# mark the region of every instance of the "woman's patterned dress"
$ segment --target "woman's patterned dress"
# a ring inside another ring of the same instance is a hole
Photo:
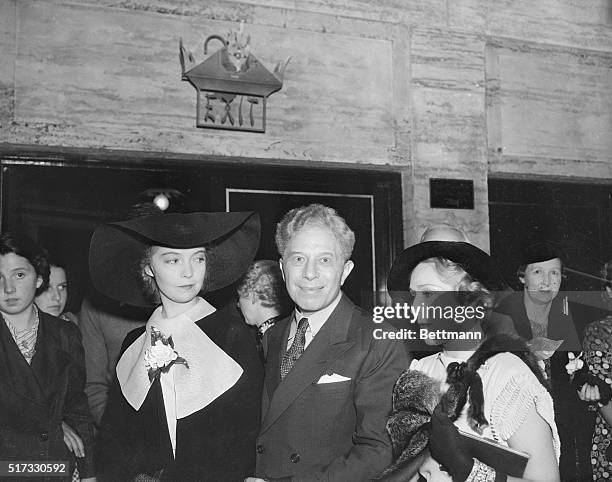
[[[587,326],[584,339],[585,359],[589,367],[590,372],[606,382],[607,384],[612,385],[612,315],[608,315],[606,318],[592,323]],[[612,480],[612,429],[603,418],[599,412],[596,419],[591,448],[591,459],[594,481]]]

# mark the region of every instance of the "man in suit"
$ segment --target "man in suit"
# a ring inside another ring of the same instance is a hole
[[[374,339],[373,328],[395,331],[390,325],[373,323],[371,314],[355,306],[341,291],[341,287],[355,265],[350,259],[355,240],[353,232],[333,209],[317,204],[290,210],[277,226],[276,241],[281,257],[281,267],[289,295],[296,304],[295,312],[269,329],[263,341],[267,349],[266,379],[263,392],[262,423],[256,446],[257,458],[256,478],[246,479],[252,481],[367,481],[379,474],[391,463],[392,455],[391,445],[385,427],[391,404],[393,386],[401,372],[408,367],[408,357],[401,341]]]

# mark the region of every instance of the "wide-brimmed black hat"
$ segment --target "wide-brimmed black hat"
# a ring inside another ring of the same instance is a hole
[[[416,244],[402,251],[393,262],[387,281],[387,288],[392,298],[396,299],[393,293],[408,292],[410,287],[410,276],[415,267],[421,262],[427,259],[439,257],[444,258],[459,264],[471,276],[482,283],[488,289],[492,291],[501,291],[506,289],[506,284],[500,274],[492,258],[485,252],[470,243],[447,241],[429,241]]]
[[[151,302],[145,296],[142,283],[139,264],[144,251],[149,246],[163,246],[181,249],[187,249],[201,246],[207,248],[207,289],[211,291],[228,286],[243,274],[253,260],[258,249],[260,232],[259,216],[253,212],[203,212],[186,214],[173,213],[144,216],[121,222],[111,223],[99,226],[93,234],[90,246],[89,259],[90,274],[95,288],[104,295],[123,303],[138,306],[150,306]]]

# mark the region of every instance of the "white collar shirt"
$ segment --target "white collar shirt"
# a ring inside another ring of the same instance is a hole
[[[309,345],[325,323],[340,301],[343,292],[339,292],[335,300],[329,305],[327,307],[308,316],[302,315],[297,307],[296,309],[291,323],[287,346],[287,351],[292,345],[297,329],[297,322],[303,318],[308,318],[308,327],[305,334],[305,349]]]

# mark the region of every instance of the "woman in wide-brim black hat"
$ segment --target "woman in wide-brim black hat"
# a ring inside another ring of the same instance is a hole
[[[412,306],[421,309],[412,330],[429,343],[441,345],[442,351],[412,362],[409,371],[420,371],[447,387],[452,395],[434,410],[435,402],[424,407],[415,402],[425,392],[414,384],[415,378],[407,372],[401,376],[394,389],[393,408],[387,427],[394,447],[395,463],[386,473],[386,481],[410,480],[417,470],[428,480],[482,480],[491,481],[506,480],[508,475],[518,476],[517,480],[553,481],[558,479],[559,440],[555,423],[552,400],[545,387],[542,372],[524,342],[517,337],[498,335],[487,339],[482,328],[482,320],[494,304],[494,290],[502,289],[504,284],[488,254],[469,243],[448,241],[430,241],[417,244],[403,251],[393,263],[388,280],[388,287],[395,300],[404,298],[400,293],[410,291]],[[505,473],[496,459],[479,460],[459,434],[458,429],[476,436],[487,437],[503,445],[531,454],[523,474]]]
[[[241,481],[255,470],[253,449],[258,429],[262,374],[261,364],[251,335],[240,319],[228,310],[217,310],[201,297],[199,293],[223,288],[241,276],[255,256],[259,239],[259,217],[253,213],[226,213],[157,214],[100,226],[93,234],[90,250],[90,271],[94,285],[102,293],[121,302],[139,306],[158,305],[146,325],[131,332],[125,339],[97,442],[98,465],[102,480],[168,480],[195,481],[214,480]]]

